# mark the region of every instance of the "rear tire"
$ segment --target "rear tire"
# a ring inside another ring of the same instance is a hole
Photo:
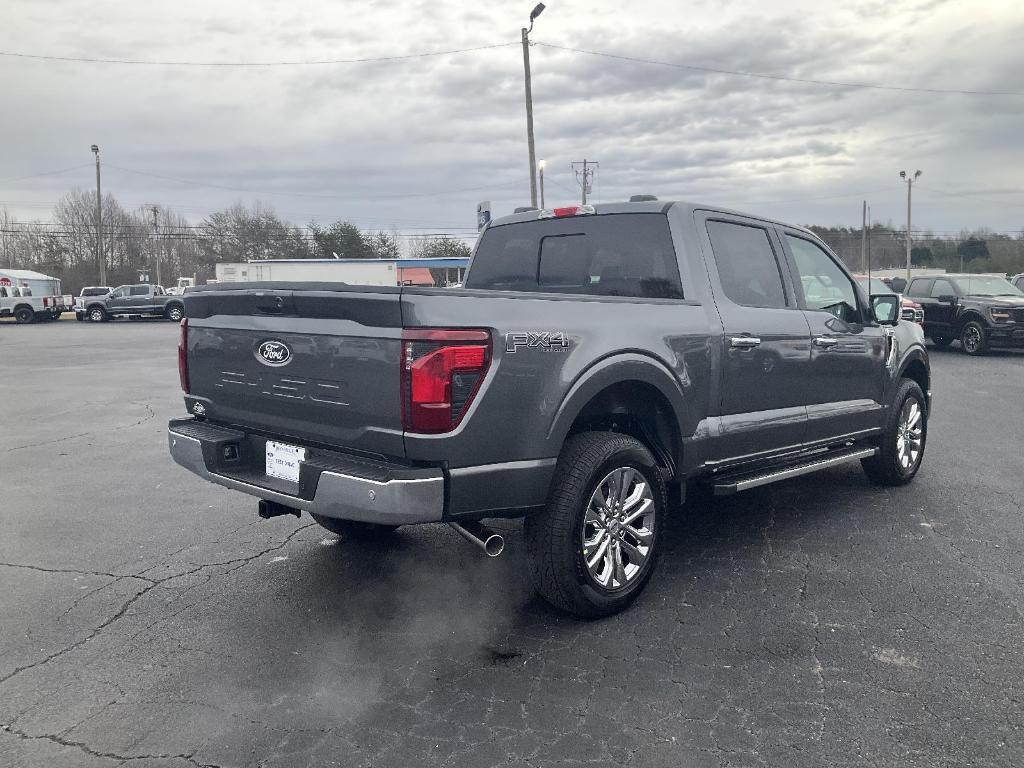
[[[344,539],[365,540],[378,540],[388,537],[396,531],[399,526],[377,524],[333,518],[311,513],[312,518],[322,527]]]
[[[20,324],[28,324],[34,322],[35,318],[35,312],[30,308],[26,307],[22,307],[17,309],[14,314],[16,322]]]
[[[988,343],[984,326],[979,322],[975,320],[967,322],[963,327],[960,334],[961,347],[964,353],[972,356],[984,354],[988,349]]]
[[[635,438],[611,432],[586,432],[569,438],[560,455],[545,510],[526,517],[524,528],[530,574],[541,597],[556,607],[583,619],[607,616],[627,608],[645,587],[655,569],[659,553],[658,540],[668,503],[662,473],[650,451]]]
[[[946,348],[951,345],[954,339],[952,337],[940,336],[930,336],[931,340],[937,348]]]
[[[927,438],[928,409],[924,393],[915,381],[904,378],[898,387],[879,446],[880,450],[875,456],[862,460],[862,465],[867,476],[874,483],[887,486],[898,486],[907,484],[915,477],[923,460]]]
[[[166,308],[165,313],[166,319],[179,323],[184,316],[184,311],[182,306],[178,304],[172,304]]]

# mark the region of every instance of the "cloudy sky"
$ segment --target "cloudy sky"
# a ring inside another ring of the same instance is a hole
[[[520,29],[534,2],[474,2],[391,0],[296,2],[178,0],[174,3],[5,0],[0,18],[0,51],[51,56],[186,62],[269,62],[397,56],[510,43],[486,50],[382,62],[261,67],[186,66],[65,62],[0,55],[3,101],[0,135],[0,202],[17,220],[49,219],[51,206],[68,188],[93,186],[90,145],[101,145],[105,187],[129,207],[159,201],[197,221],[218,207],[259,199],[296,223],[348,218],[365,227],[413,232],[473,230],[475,202],[490,198],[497,215],[529,201]],[[867,197],[877,220],[905,220],[905,187],[897,177],[900,169],[925,171],[915,190],[915,226],[946,232],[979,225],[1006,231],[1024,229],[1024,95],[973,95],[836,87],[705,72],[570,52],[537,44],[532,49],[538,157],[547,160],[547,205],[573,201],[579,192],[569,162],[586,158],[600,161],[593,197],[602,202],[645,191],[662,197],[712,202],[803,223],[860,225],[860,199]],[[804,78],[918,88],[1024,92],[1024,9],[1017,0],[806,1],[550,0],[531,37],[536,42],[664,62]],[[11,179],[68,168],[66,172],[20,180]]]

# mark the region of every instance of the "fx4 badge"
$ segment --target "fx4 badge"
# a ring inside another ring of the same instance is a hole
[[[568,350],[569,346],[568,339],[564,331],[542,331],[540,332],[517,332],[505,334],[506,348],[506,353],[515,353],[521,348],[537,348],[545,350]]]

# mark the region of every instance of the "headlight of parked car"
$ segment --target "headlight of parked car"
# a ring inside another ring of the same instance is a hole
[[[990,316],[994,323],[1004,323],[1012,321],[1012,315],[1011,310],[1004,308],[996,308],[994,307],[989,309]]]

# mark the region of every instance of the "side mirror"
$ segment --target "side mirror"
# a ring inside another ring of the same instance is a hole
[[[871,295],[871,306],[875,322],[881,325],[887,325],[894,326],[898,324],[900,318],[901,308],[901,301],[899,296],[894,294]]]
[[[957,297],[953,295],[942,295],[938,297],[938,301],[945,303],[952,304],[956,304],[957,300]]]

